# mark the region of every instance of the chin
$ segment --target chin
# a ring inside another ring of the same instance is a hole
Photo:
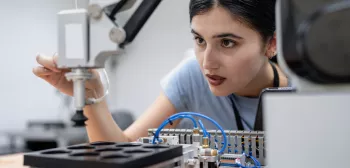
[[[215,87],[217,86],[209,86],[210,89],[212,93],[216,96],[227,96],[233,93],[231,93],[231,92],[226,89],[222,88],[219,87],[221,86]]]

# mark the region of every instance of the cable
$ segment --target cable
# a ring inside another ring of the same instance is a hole
[[[180,115],[181,117],[180,118],[187,118],[192,120],[194,127],[194,128],[198,128],[196,120],[190,115]],[[170,117],[168,120],[171,119]],[[178,119],[179,119],[179,118],[175,118]],[[171,121],[173,121],[172,119]]]
[[[222,133],[223,138],[224,136],[224,144],[220,150],[219,151],[220,154],[224,153],[224,151],[227,145],[227,138],[225,133],[222,127],[214,120],[209,117],[202,114],[197,113],[193,112],[180,112],[182,113],[178,113],[171,116],[172,117],[178,116],[181,115],[191,115],[204,118],[208,120],[218,127],[218,128]],[[156,135],[153,139],[153,145],[155,142],[156,136],[158,136],[160,132],[165,126],[164,124],[168,124],[167,123],[168,120],[167,120],[165,121],[164,121],[160,127],[156,130],[155,135]]]
[[[251,155],[247,155],[244,153],[242,154],[247,156],[245,157],[250,158],[253,160],[255,167],[260,168],[261,164],[260,163],[255,157]]]
[[[256,167],[260,168],[261,164],[260,163],[256,158],[252,156],[247,156],[253,160]]]
[[[234,167],[247,168],[256,168],[256,166],[252,167],[246,167],[238,163],[233,164],[227,163],[220,163],[220,166]]]
[[[193,117],[186,115],[182,115],[180,116],[170,117],[162,123],[154,134],[153,140],[152,143],[155,144],[155,140],[157,140],[159,143],[159,136],[160,130],[158,133],[157,131],[162,129],[168,124],[175,120],[182,118],[188,118],[192,120],[194,124],[194,128],[197,128],[197,125]]]
[[[96,98],[88,98],[86,104],[88,104],[88,105],[102,102],[105,97],[109,94],[110,84],[109,78],[107,73],[105,69],[103,69],[104,74],[106,79],[107,85],[106,91],[105,92],[103,96],[99,98],[95,99]]]
[[[201,120],[199,118],[198,122],[200,126],[203,131],[203,137],[208,137],[208,131],[207,133],[206,129],[203,124]]]
[[[233,167],[237,167],[246,168],[242,165],[237,163],[233,164],[227,163],[220,163],[220,168],[222,166]]]
[[[183,112],[173,115],[174,116],[182,114],[192,115],[204,118],[210,121],[219,128],[222,133],[222,135],[224,138],[224,144],[220,150],[219,151],[220,154],[224,153],[225,148],[226,150],[227,144],[227,138],[225,133],[222,127],[214,120],[209,117],[202,114],[191,112]]]
[[[173,121],[178,119],[185,118],[191,119],[194,125],[194,128],[198,128],[197,125],[197,124],[194,118],[190,115],[178,115],[176,116],[171,116],[160,125],[157,130],[154,134],[153,140],[152,142],[154,145],[156,141],[155,140],[159,141],[159,134],[162,129],[168,124]]]

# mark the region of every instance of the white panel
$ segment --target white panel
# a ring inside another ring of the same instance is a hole
[[[350,93],[345,93],[319,94],[315,93],[309,94],[287,95],[268,95],[264,101],[264,110],[266,122],[267,142],[267,159],[269,168],[306,168],[315,167],[319,168],[340,167],[347,167],[347,161],[350,156],[349,152],[350,148],[349,144],[350,140],[350,124],[349,120],[350,116]]]
[[[69,24],[65,25],[65,46],[66,52],[65,50],[66,56],[67,58],[72,59],[84,59],[84,54],[83,27],[81,24]]]

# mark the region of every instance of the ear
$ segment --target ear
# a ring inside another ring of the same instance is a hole
[[[268,40],[266,45],[265,56],[269,58],[270,59],[275,56],[277,55],[277,44],[276,31],[273,36]]]

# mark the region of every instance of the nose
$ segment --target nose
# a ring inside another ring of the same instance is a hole
[[[203,60],[203,67],[204,69],[211,70],[218,69],[219,67],[218,61],[214,50],[208,47],[207,48],[204,53]]]

